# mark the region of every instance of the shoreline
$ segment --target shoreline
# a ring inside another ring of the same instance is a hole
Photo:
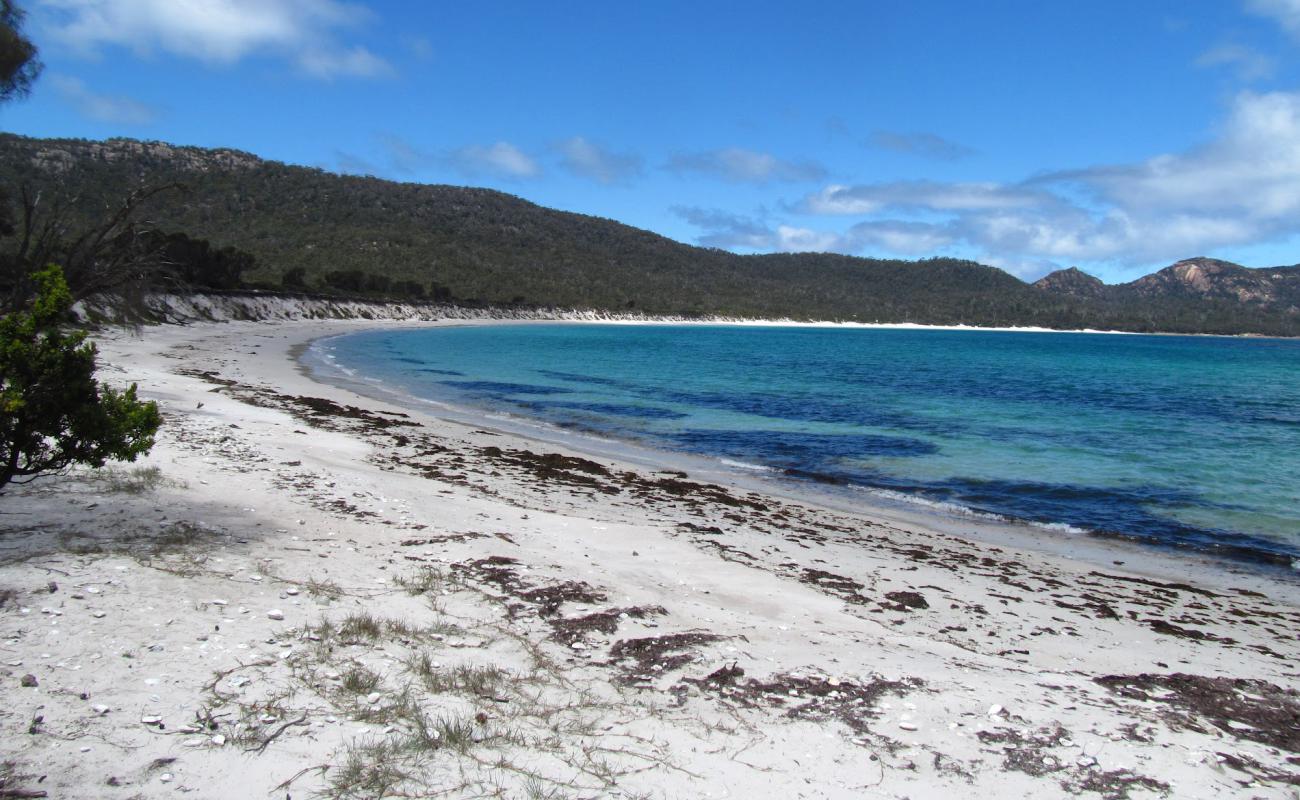
[[[267,792],[335,798],[392,795],[609,797],[927,797],[974,791],[1003,797],[1291,797],[1300,781],[1299,680],[1300,604],[1293,584],[1255,575],[1178,570],[1152,578],[1130,554],[1096,564],[705,479],[434,417],[313,380],[298,370],[291,351],[317,336],[423,322],[353,321],[171,325],[98,336],[102,381],[139,383],[141,397],[158,401],[167,419],[153,453],[138,464],[50,479],[7,493],[0,527],[0,733],[3,785],[63,795],[246,797]]]
[[[500,324],[523,322],[566,322],[588,324],[705,325],[777,327],[821,327],[825,328],[980,331],[991,332],[1091,334],[1293,340],[1299,338],[1252,333],[1223,334],[1219,333],[1150,332],[1103,329],[1060,329],[1031,326],[992,326],[804,320],[784,318],[695,317],[556,308],[471,307],[430,303],[260,293],[256,290],[218,294],[193,293],[182,295],[160,293],[148,295],[141,301],[155,324],[204,322],[342,320],[457,322]],[[78,302],[73,314],[86,321],[92,320],[107,324],[131,324],[139,320],[121,318],[120,308],[90,300]]]
[[[561,428],[527,416],[417,397],[391,386],[348,374],[312,349],[328,340],[381,328],[368,329],[321,335],[291,348],[290,355],[298,372],[308,379],[378,401],[394,403],[412,412],[520,436],[590,457],[611,459],[640,467],[685,471],[731,488],[759,492],[826,509],[930,529],[995,545],[1006,545],[1105,566],[1118,559],[1149,576],[1173,579],[1191,570],[1202,580],[1216,581],[1215,571],[1231,575],[1259,573],[1273,581],[1294,582],[1300,589],[1300,560],[1293,556],[1234,555],[1228,544],[1221,553],[1144,540],[1140,536],[1083,529],[1060,522],[1041,522],[985,512],[950,503],[936,503],[901,492],[863,485],[848,485],[845,492],[822,486],[815,479],[789,475],[769,466],[741,464],[722,457],[672,450],[583,430]],[[465,326],[575,324],[567,321],[520,320],[455,320],[401,325],[403,329]],[[995,330],[1008,333],[1013,330],[948,327],[939,330]],[[906,326],[862,326],[886,329],[914,329]],[[1017,332],[1060,332],[1034,329],[1013,329]],[[590,322],[584,324],[641,324],[633,321],[608,323]]]

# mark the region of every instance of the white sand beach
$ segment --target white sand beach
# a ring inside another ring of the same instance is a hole
[[[1295,581],[1227,568],[1205,568],[1134,548],[1092,543],[1086,558],[816,504],[572,452],[510,434],[443,420],[313,381],[294,364],[294,349],[321,336],[404,322],[340,320],[171,324],[99,336],[102,379],[135,383],[166,415],[156,448],[142,461],[10,487],[0,501],[0,758],[6,764],[2,797],[195,797],[821,798],[1054,797],[1300,798],[1300,598]]]

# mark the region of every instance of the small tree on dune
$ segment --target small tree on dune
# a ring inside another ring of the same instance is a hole
[[[0,321],[0,489],[12,482],[25,483],[42,475],[62,472],[75,463],[101,467],[109,460],[132,461],[150,450],[162,419],[155,403],[137,400],[135,384],[120,392],[94,380],[96,350],[84,331],[66,331],[61,327],[73,300],[58,266],[50,266],[31,275],[36,292],[27,308],[7,314]]]

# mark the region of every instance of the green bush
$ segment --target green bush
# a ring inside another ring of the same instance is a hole
[[[132,461],[151,450],[161,419],[156,403],[137,400],[135,384],[122,391],[101,384],[94,378],[96,350],[83,331],[65,331],[61,325],[71,304],[71,295],[61,269],[53,264],[31,275],[37,293],[28,308],[5,315],[0,321],[0,488],[12,482],[24,483],[41,475],[59,472],[77,463],[100,468],[107,460]]]

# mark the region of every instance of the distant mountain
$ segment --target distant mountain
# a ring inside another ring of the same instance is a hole
[[[1074,267],[1055,271],[1038,280],[1033,285],[1041,290],[1057,294],[1085,298],[1094,298],[1102,296],[1106,293],[1107,287],[1101,280]]]
[[[1262,269],[1251,269],[1226,261],[1199,257],[1180,261],[1157,272],[1117,288],[1148,298],[1192,298],[1227,301],[1261,309],[1292,314],[1300,313],[1300,265]]]
[[[687,245],[607,219],[544,208],[510,195],[485,189],[403,183],[287,165],[229,149],[206,149],[132,140],[40,140],[0,134],[0,186],[26,185],[67,201],[72,228],[97,219],[136,186],[183,183],[185,192],[159,195],[142,208],[143,216],[164,233],[181,233],[252,254],[256,264],[242,276],[252,286],[377,296],[432,296],[464,302],[535,305],[663,313],[999,326],[1015,325],[1155,331],[1300,335],[1300,316],[1295,303],[1296,266],[1256,271],[1196,258],[1117,288],[1075,270],[1061,270],[1031,285],[993,267],[959,259],[887,260],[814,253],[749,255]]]
[[[1033,284],[1042,292],[1059,297],[1081,298],[1090,308],[1103,309],[1113,318],[1141,319],[1144,315],[1156,330],[1217,332],[1240,326],[1242,331],[1255,332],[1270,331],[1284,333],[1291,329],[1284,322],[1300,320],[1300,266],[1253,269],[1222,260],[1198,257],[1180,261],[1159,271],[1125,284],[1109,285],[1073,267],[1051,273]],[[1282,327],[1272,327],[1272,320],[1283,321]]]

